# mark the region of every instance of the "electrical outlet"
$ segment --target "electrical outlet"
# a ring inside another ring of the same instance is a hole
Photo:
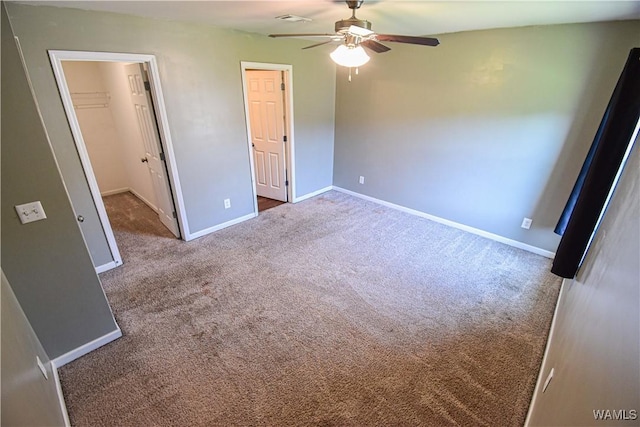
[[[365,179],[364,176],[360,176],[359,179],[359,184],[364,184]]]
[[[525,217],[522,222],[521,227],[525,229],[530,229],[530,228],[532,224],[532,219],[528,218]]]
[[[19,218],[22,224],[36,221],[46,219],[47,217],[43,208],[40,201],[35,201],[37,202],[33,202],[15,206]]]
[[[44,365],[41,361],[37,355],[36,357],[36,361],[37,365],[45,378],[46,379],[48,380],[48,375],[46,369]]]
[[[224,207],[225,209],[229,209],[231,207],[231,203],[230,199],[224,199]]]

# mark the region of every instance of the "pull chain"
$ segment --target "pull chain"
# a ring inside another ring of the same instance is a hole
[[[348,81],[351,82],[352,80],[352,69],[353,68],[349,67]],[[358,75],[359,73],[359,69],[357,66],[355,69],[355,74]]]

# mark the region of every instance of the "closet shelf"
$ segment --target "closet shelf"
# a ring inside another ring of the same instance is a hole
[[[109,106],[111,96],[109,92],[72,92],[71,96],[74,108],[78,109],[97,108],[108,108]]]

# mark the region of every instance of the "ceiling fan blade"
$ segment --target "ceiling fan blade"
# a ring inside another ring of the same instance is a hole
[[[291,37],[328,37],[335,38],[337,35],[334,33],[326,33],[324,34],[271,34],[268,36],[274,38]]]
[[[439,45],[439,40],[435,38],[410,36],[399,35],[381,34],[377,34],[375,38],[379,41],[397,42],[404,43],[423,45],[428,46],[435,46]]]
[[[360,43],[360,44],[365,47],[377,53],[383,53],[388,51],[392,49],[374,40],[366,40]]]
[[[326,41],[318,43],[305,47],[301,48],[304,49],[309,49],[323,45],[334,42],[332,41],[334,40],[330,40]]]

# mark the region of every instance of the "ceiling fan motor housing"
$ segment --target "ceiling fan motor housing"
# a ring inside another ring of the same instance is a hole
[[[350,26],[355,26],[367,29],[367,30],[371,30],[371,22],[365,20],[361,20],[354,17],[342,20],[335,22],[335,33],[343,33],[347,31]]]

